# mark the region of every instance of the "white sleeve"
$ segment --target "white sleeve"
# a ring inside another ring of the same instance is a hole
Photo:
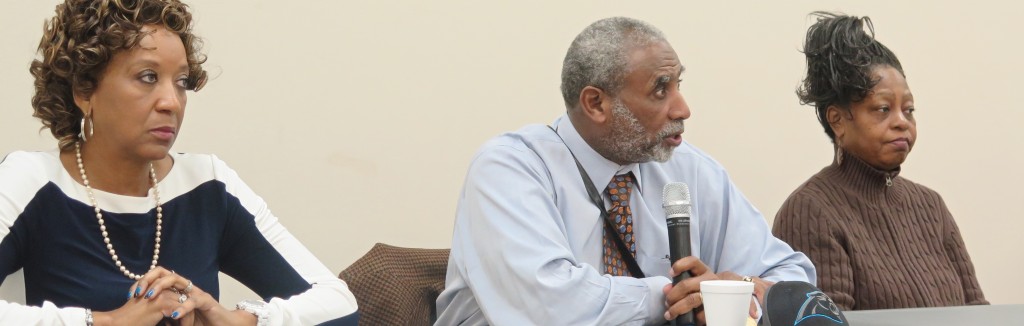
[[[37,190],[47,183],[43,166],[44,162],[38,162],[33,155],[22,152],[14,152],[0,160],[0,242],[8,246],[13,246],[12,241],[2,242],[10,235],[12,226],[28,204],[34,197]],[[44,302],[43,307],[28,306],[0,299],[0,325],[85,325],[85,310],[81,308],[59,308],[50,302]],[[5,278],[22,267],[15,264],[14,248],[0,248],[0,269],[4,274],[0,280]]]
[[[0,324],[5,325],[85,325],[86,318],[85,309],[79,308],[59,308],[47,300],[42,307],[27,306],[0,300]]]
[[[268,303],[270,314],[270,325],[309,325],[322,323],[347,316],[356,312],[357,306],[355,298],[345,283],[335,275],[292,235],[285,228],[271,212],[264,201],[238,177],[237,173],[217,158],[213,157],[216,179],[224,182],[228,193],[238,198],[243,208],[253,216],[259,232],[287,262],[312,287],[304,292],[287,298],[272,298]]]

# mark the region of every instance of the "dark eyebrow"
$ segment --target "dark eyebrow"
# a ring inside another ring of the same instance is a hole
[[[140,66],[145,67],[158,67],[159,63],[155,60],[147,58],[143,58],[136,61],[129,65],[129,69],[133,69]],[[188,72],[190,67],[189,67],[188,63],[185,63],[176,68],[178,72]]]
[[[671,77],[666,75],[661,75],[663,76],[659,76],[655,79],[654,84],[656,86],[663,85],[669,83],[672,79]]]
[[[673,79],[679,79],[685,70],[685,66],[679,65],[679,70],[674,76],[666,75],[662,75],[658,76],[652,81],[652,85],[656,88],[659,86],[669,84]]]
[[[679,79],[684,69],[684,68],[681,67],[679,72],[673,79],[673,76],[666,75],[662,75],[655,78],[653,82],[654,86],[662,85],[667,84],[673,80],[674,79]]]

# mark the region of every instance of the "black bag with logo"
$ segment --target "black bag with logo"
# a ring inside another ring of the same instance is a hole
[[[763,326],[822,326],[849,325],[842,312],[826,294],[816,287],[806,282],[794,281],[781,281],[770,287],[764,297],[763,309],[763,315],[759,324]]]

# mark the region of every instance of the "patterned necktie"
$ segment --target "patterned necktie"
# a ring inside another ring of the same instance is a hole
[[[612,224],[618,232],[614,235],[609,235],[606,227],[603,236],[603,256],[605,268],[605,273],[615,276],[631,276],[614,241],[610,236],[619,236],[629,249],[631,255],[635,257],[636,248],[633,233],[633,222],[629,203],[633,185],[633,177],[632,172],[614,176],[606,190],[611,200],[611,206],[609,213]]]

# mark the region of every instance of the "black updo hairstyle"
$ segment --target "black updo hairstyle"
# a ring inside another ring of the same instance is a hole
[[[818,17],[817,21],[808,29],[803,51],[807,62],[807,73],[796,93],[802,104],[810,104],[815,107],[818,120],[831,140],[835,142],[835,135],[827,120],[827,109],[834,105],[842,109],[849,110],[851,104],[864,99],[868,93],[880,80],[871,78],[871,68],[882,65],[891,66],[905,76],[902,66],[893,52],[875,39],[873,25],[869,17],[859,17],[818,11],[810,15]]]

